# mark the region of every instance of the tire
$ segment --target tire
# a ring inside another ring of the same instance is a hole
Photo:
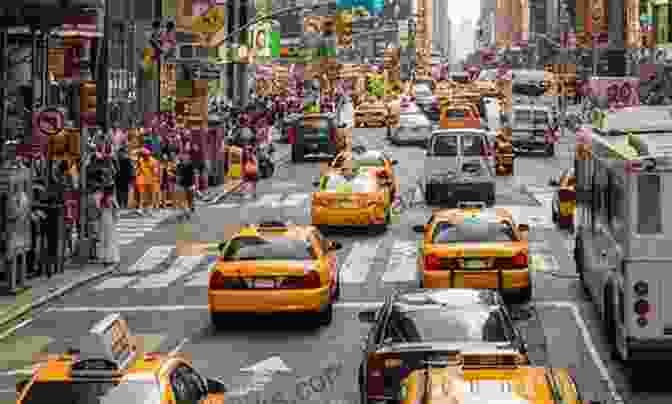
[[[326,326],[330,325],[333,319],[333,302],[329,302],[329,303],[326,308],[322,311],[318,313],[318,318],[317,320],[318,326]]]
[[[548,157],[554,157],[555,155],[555,145],[551,144],[552,145],[548,145],[545,150],[545,155]]]
[[[210,312],[211,317],[211,321],[215,329],[216,330],[220,330],[224,328],[225,328],[225,323],[226,319],[223,313]]]
[[[291,159],[293,163],[304,162],[305,160],[304,148],[295,144],[292,147],[291,155]]]
[[[530,302],[532,298],[532,283],[530,278],[530,282],[528,286],[520,290],[518,297],[518,303],[522,304]]]

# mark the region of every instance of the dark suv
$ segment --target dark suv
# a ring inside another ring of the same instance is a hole
[[[304,126],[304,120],[300,119],[296,121],[294,128],[290,128],[289,142],[292,146],[291,156],[293,162],[301,162],[305,160],[305,156],[309,154],[326,153],[333,156],[337,155],[336,132],[337,127],[336,118],[333,114],[320,114],[318,127],[308,127]],[[293,137],[291,132],[295,132]]]

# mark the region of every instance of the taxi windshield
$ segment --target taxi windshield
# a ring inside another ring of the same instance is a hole
[[[304,260],[310,260],[317,259],[310,244],[305,240],[301,240],[282,237],[271,237],[267,238],[255,237],[238,237],[229,242],[223,258],[226,261],[259,260],[279,260],[283,261]]]
[[[371,190],[370,180],[368,176],[356,176],[351,179],[338,175],[334,176],[329,176],[326,181],[323,191],[328,192],[349,192],[347,193],[356,192],[370,192]]]
[[[24,404],[42,404],[52,402],[75,404],[103,404],[131,403],[161,404],[161,395],[157,384],[151,380],[143,381],[127,381],[123,382],[104,380],[104,381],[88,379],[84,381],[55,381],[37,382],[33,384],[22,402]]]
[[[410,343],[439,341],[444,342],[508,342],[508,324],[498,309],[470,308],[450,308],[438,306],[434,306],[423,309],[408,311],[393,309],[385,338],[395,343]]]
[[[485,222],[471,222],[465,219],[465,222],[457,223],[442,222],[437,224],[434,230],[432,241],[435,244],[445,244],[465,242],[508,242],[514,240],[514,235],[511,226],[507,223]]]

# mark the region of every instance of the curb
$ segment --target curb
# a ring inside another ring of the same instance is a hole
[[[21,317],[32,310],[36,310],[50,301],[60,297],[72,290],[97,279],[112,273],[118,270],[120,265],[117,263],[109,268],[78,280],[71,282],[48,294],[30,303],[23,306],[8,317],[4,318],[0,324],[0,328],[4,327],[8,324]],[[2,340],[13,334],[19,327],[17,326],[9,330],[5,331],[0,334],[0,340]]]

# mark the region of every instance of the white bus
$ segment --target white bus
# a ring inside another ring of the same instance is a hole
[[[613,350],[613,356],[624,361],[631,367],[652,361],[672,359],[672,209],[664,208],[672,197],[672,107],[636,107],[624,111],[608,113],[601,127],[583,127],[583,133],[577,135],[577,143],[584,143],[591,148],[592,156],[580,155],[577,148],[575,167],[577,192],[576,239],[574,257],[582,285],[597,307],[605,326],[605,331]],[[647,373],[634,371],[633,375]]]

